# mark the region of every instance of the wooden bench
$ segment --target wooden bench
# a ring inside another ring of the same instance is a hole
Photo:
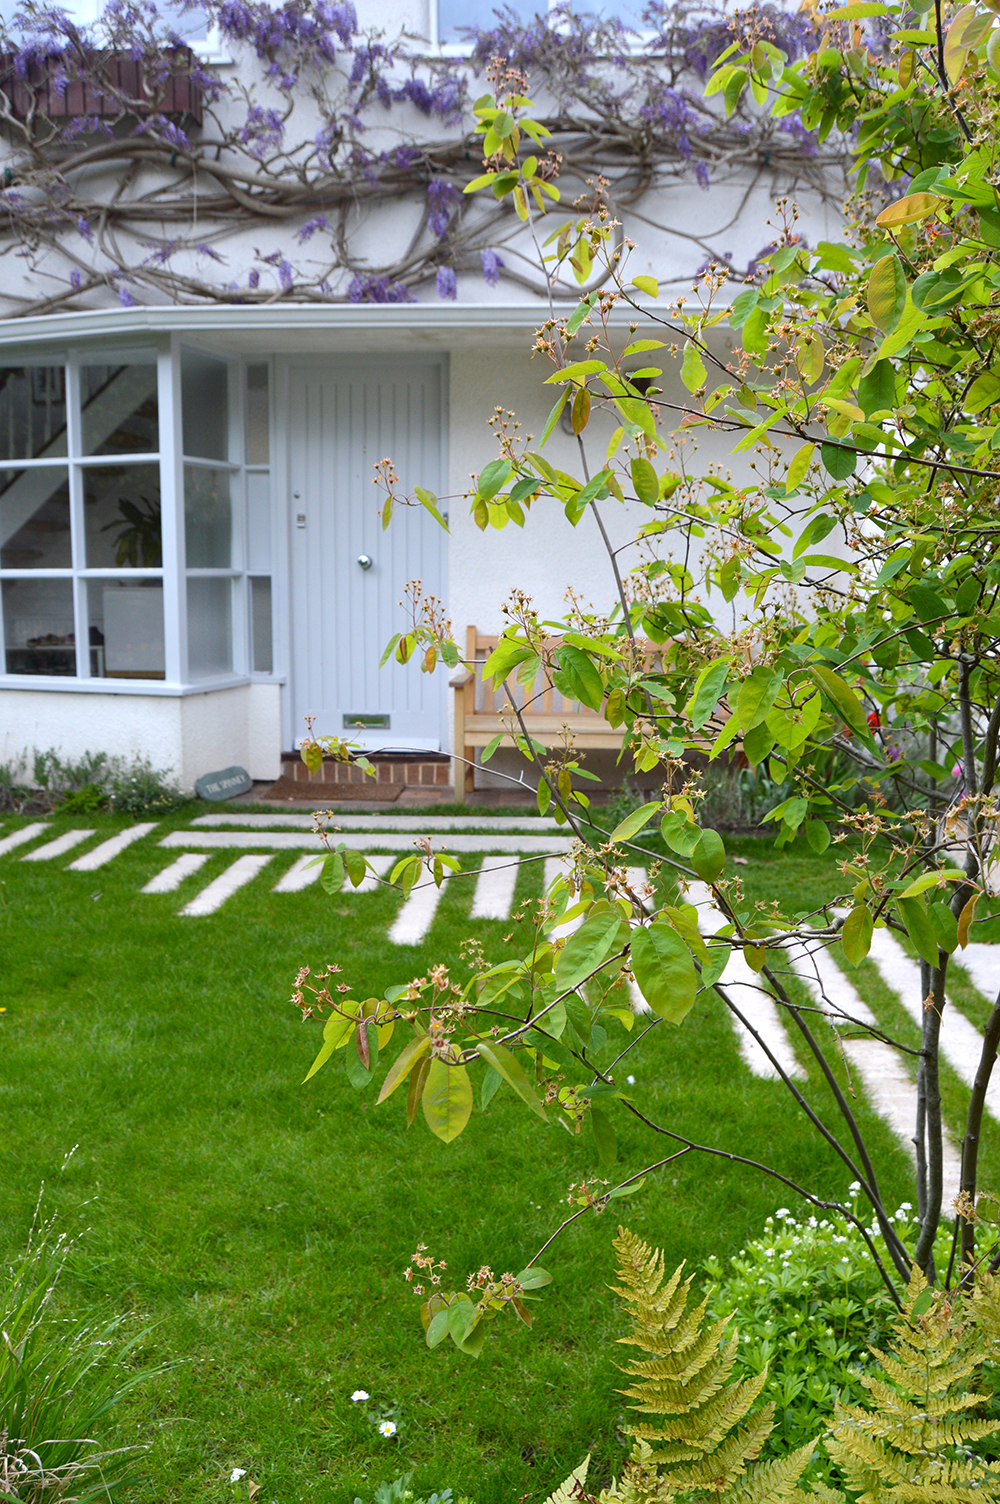
[[[501,715],[510,702],[502,685],[496,692],[483,683],[482,666],[498,644],[499,633],[481,633],[473,626],[467,627],[466,667],[454,670],[449,681],[455,691],[454,714],[454,756],[453,761],[455,800],[462,803],[473,788],[475,750],[484,748],[498,735],[502,736],[501,747],[514,746],[509,717]],[[544,681],[526,691],[510,682],[528,734],[547,749],[562,745],[567,729],[572,735],[574,747],[579,750],[619,750],[625,727],[613,728],[603,717],[578,702],[568,700]]]

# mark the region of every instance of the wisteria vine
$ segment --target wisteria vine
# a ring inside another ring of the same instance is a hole
[[[650,0],[639,34],[619,23],[558,8],[526,24],[501,10],[490,30],[469,30],[464,57],[437,56],[414,39],[361,31],[351,0],[209,0],[204,8],[217,29],[224,61],[202,62],[150,0],[110,0],[95,27],[79,29],[67,12],[29,0],[0,33],[0,255],[22,257],[27,275],[2,279],[6,312],[12,316],[137,303],[409,302],[430,287],[443,299],[457,298],[459,276],[473,271],[493,287],[501,278],[539,292],[538,273],[519,244],[524,231],[509,207],[462,194],[481,168],[471,113],[478,75],[498,55],[526,74],[559,167],[564,201],[600,175],[613,212],[654,223],[655,189],[686,179],[704,188],[739,177],[748,186],[764,178],[785,192],[805,180],[815,192],[829,192],[842,157],[834,145],[822,147],[792,119],[776,124],[749,104],[727,121],[701,97],[701,79],[731,38],[731,21],[717,8]],[[791,58],[809,44],[810,21],[764,8],[765,23]],[[691,241],[691,266],[727,254],[709,239],[663,223],[658,229]]]

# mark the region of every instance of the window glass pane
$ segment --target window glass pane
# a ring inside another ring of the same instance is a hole
[[[247,500],[247,566],[249,570],[270,571],[271,561],[270,476],[266,474],[250,472],[246,476]]]
[[[228,368],[225,362],[187,349],[182,354],[182,399],[183,451],[186,456],[228,461]]]
[[[252,644],[252,660],[253,673],[271,673],[273,668],[271,597],[271,581],[269,577],[250,579],[250,588]]]
[[[439,38],[441,42],[453,42],[463,40],[459,33],[459,28],[475,26],[490,30],[497,25],[498,0],[439,0]],[[548,7],[537,0],[513,0],[503,6],[505,16],[509,14],[525,22],[531,21],[539,10],[543,11]]]
[[[185,524],[187,565],[191,568],[229,568],[232,560],[232,510],[230,496],[230,475],[228,471],[190,466],[185,469]]]
[[[127,466],[113,465],[85,466],[81,471],[84,497],[87,566],[91,568],[157,568],[162,566],[161,520],[159,469],[158,464],[136,464]]]
[[[80,371],[83,453],[90,455],[116,455],[134,453],[157,453],[159,446],[157,382],[157,370],[155,362],[138,364],[84,365]]]
[[[88,616],[91,674],[97,677],[133,679],[163,679],[165,675],[163,591],[160,581],[105,580],[87,581]]]
[[[52,469],[0,470],[0,567],[11,569],[47,569],[72,567],[68,474],[64,466]]]
[[[268,392],[268,367],[262,364],[248,366],[247,372],[246,425],[246,463],[253,465],[269,465],[269,415]]]
[[[71,580],[36,579],[2,581],[2,594],[6,671],[10,674],[30,674],[52,676],[76,676],[76,660],[72,589]]]
[[[65,370],[60,366],[0,367],[0,460],[64,456],[66,452]]]
[[[187,583],[187,602],[189,677],[194,680],[224,675],[232,672],[231,582],[227,579],[189,577]]]

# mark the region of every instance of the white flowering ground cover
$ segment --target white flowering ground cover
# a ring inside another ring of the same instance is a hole
[[[467,877],[446,887],[419,942],[402,946],[389,939],[402,899],[379,888],[328,897],[317,883],[276,891],[306,850],[193,846],[191,810],[126,841],[101,865],[84,859],[128,829],[112,816],[59,820],[0,854],[0,1107],[5,1127],[5,1195],[0,1201],[0,1236],[8,1246],[23,1239],[41,1180],[51,1208],[89,1232],[75,1257],[63,1299],[123,1311],[152,1330],[146,1356],[183,1361],[130,1401],[115,1435],[151,1443],[144,1477],[128,1504],[256,1498],[257,1504],[366,1500],[376,1484],[412,1470],[417,1497],[448,1486],[482,1504],[543,1498],[588,1449],[606,1471],[621,1459],[611,1339],[619,1329],[610,1294],[612,1216],[582,1218],[545,1257],[555,1279],[535,1308],[535,1327],[499,1330],[477,1362],[426,1349],[404,1272],[419,1241],[456,1271],[523,1267],[559,1220],[569,1185],[604,1175],[589,1139],[545,1130],[505,1093],[449,1148],[352,1089],[334,1068],[301,1086],[317,1043],[287,1000],[299,966],[338,963],[348,981],[377,996],[407,968],[417,975],[439,960],[464,977],[460,940],[471,931],[498,958],[513,928],[507,918],[471,917],[489,847],[460,853]],[[790,1175],[843,1195],[845,1175],[774,1082],[750,1071],[722,1009],[704,1002],[679,1031],[664,1032],[635,1096],[652,1110],[672,1112],[692,1135],[781,1163]],[[759,1234],[783,1197],[744,1170],[690,1156],[627,1205],[630,1224],[674,1261],[725,1260]],[[775,854],[764,842],[732,843],[749,894],[816,902],[836,888],[832,858]],[[894,1205],[911,1198],[907,1152],[858,1084],[858,1108]],[[875,965],[866,962],[853,977],[881,1021],[905,1043],[916,1044],[916,1026]],[[267,861],[214,911],[181,919],[180,910],[249,854]],[[623,1118],[616,1179],[642,1168],[641,1143]],[[541,894],[544,862],[531,862],[516,875],[514,907]],[[204,857],[174,891],[148,887],[180,855]],[[966,1090],[958,1071],[945,1068],[945,1112],[956,1124]],[[94,831],[53,858],[21,858],[81,828]],[[955,1003],[976,1023],[987,1004],[966,978]],[[998,1127],[989,1120],[982,1162],[998,1165]],[[818,1099],[823,1090],[800,1058],[801,1082]],[[32,822],[2,820],[1,843]]]

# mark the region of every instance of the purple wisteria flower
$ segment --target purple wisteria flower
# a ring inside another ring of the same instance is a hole
[[[453,268],[449,266],[439,266],[436,276],[436,288],[439,298],[454,301],[457,297],[457,281],[456,274]]]
[[[412,291],[403,282],[393,282],[384,276],[363,277],[356,274],[349,286],[347,296],[349,303],[412,303],[418,301]]]
[[[489,286],[494,287],[498,285],[500,269],[506,264],[494,249],[483,249],[480,254],[484,279]]]
[[[461,194],[455,185],[444,179],[432,179],[427,190],[429,228],[436,238],[443,239],[447,236],[452,214],[461,200]]]

